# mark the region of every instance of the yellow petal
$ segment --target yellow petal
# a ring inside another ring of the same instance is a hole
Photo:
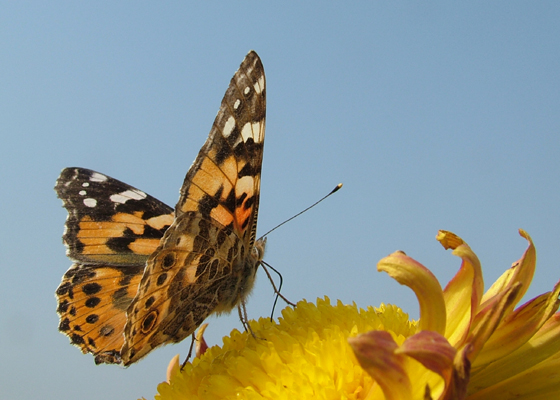
[[[167,368],[167,375],[166,373],[167,379],[165,380],[169,383],[171,382],[171,378],[176,374],[179,369],[180,365],[179,364],[179,354],[176,354],[171,360]]]
[[[532,338],[521,347],[507,356],[495,361],[487,366],[473,370],[471,381],[469,385],[469,392],[473,393],[480,390],[510,378],[546,360],[560,351],[560,314],[556,314],[547,321]]]
[[[554,356],[536,365],[532,368],[524,370],[520,373],[508,379],[476,392],[468,396],[467,400],[485,400],[489,399],[504,400],[548,400],[560,398],[560,366],[560,353],[556,353]],[[469,392],[474,388],[469,387]]]
[[[377,270],[386,272],[394,279],[413,290],[418,300],[420,308],[420,323],[419,330],[430,330],[442,334],[445,332],[446,320],[446,313],[442,290],[440,284],[432,273],[424,266],[406,255],[402,252],[396,252],[379,261],[377,265]]]
[[[406,355],[413,358],[420,363],[426,368],[438,374],[442,378],[436,380],[426,374],[421,374],[417,373],[416,376],[426,376],[426,390],[431,393],[437,393],[446,392],[452,384],[454,360],[457,352],[442,335],[435,332],[427,331],[422,331],[407,339],[397,351],[397,353]]]
[[[427,368],[437,373],[445,379],[447,383],[451,377],[453,362],[457,350],[441,335],[435,332],[429,331],[422,331],[407,339],[397,351],[398,354],[404,354],[415,359]]]
[[[526,343],[556,311],[560,303],[558,297],[560,294],[560,284],[556,284],[554,291],[543,294],[526,303],[507,316],[502,323],[485,344],[483,350],[476,359],[476,365],[479,366],[489,363],[509,354]]]
[[[515,301],[518,291],[520,290],[521,284],[517,284],[506,291],[495,296],[497,301],[491,306],[488,306],[487,309],[483,310],[478,314],[476,319],[473,323],[473,329],[467,340],[472,347],[472,351],[469,355],[469,360],[475,360],[488,339],[495,331],[503,319],[506,311],[514,300]]]
[[[436,238],[445,249],[456,249],[460,245],[466,243],[462,239],[453,233],[449,231],[443,230],[439,230]]]
[[[437,238],[443,246],[457,245],[452,254],[462,258],[462,263],[460,269],[448,284],[444,290],[444,298],[448,317],[445,335],[453,346],[458,347],[463,343],[466,338],[479,306],[483,293],[484,285],[480,263],[477,257],[467,244],[455,235],[445,231],[439,231]]]
[[[507,288],[519,283],[523,285],[515,300],[511,305],[507,313],[512,310],[519,301],[525,294],[532,280],[536,266],[536,250],[530,236],[524,231],[520,229],[519,231],[520,235],[528,241],[529,245],[520,260],[513,264],[511,268],[504,273],[490,288],[484,295],[481,301],[482,305],[488,302],[498,293],[505,291]]]
[[[466,345],[455,355],[454,362],[452,379],[450,385],[446,387],[446,390],[439,400],[460,400],[465,399],[470,377],[470,362],[469,360],[472,349],[470,345]]]
[[[394,353],[398,346],[389,333],[384,331],[371,331],[350,339],[349,337],[348,341],[354,352],[358,361],[364,370],[379,384],[387,400],[407,400],[412,398],[411,385],[405,366],[405,356]]]
[[[205,353],[208,348],[208,346],[203,336],[205,331],[208,326],[208,323],[205,323],[201,325],[196,334],[196,357],[199,358]]]

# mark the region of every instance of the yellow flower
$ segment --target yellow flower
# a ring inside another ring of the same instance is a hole
[[[158,385],[159,399],[265,399],[330,398],[342,398],[355,399],[364,398],[373,385],[373,380],[358,364],[347,341],[348,337],[376,329],[388,329],[402,342],[416,331],[416,323],[408,321],[408,316],[395,306],[381,306],[378,310],[370,307],[366,310],[358,309],[356,305],[344,305],[339,301],[334,307],[326,297],[315,304],[300,300],[295,309],[287,308],[282,311],[282,316],[277,323],[263,317],[257,322],[251,320],[251,326],[256,336],[263,339],[255,339],[248,333],[234,330],[229,337],[225,337],[222,348],[215,346],[210,348],[200,357],[187,364],[181,373],[177,367],[168,382]]]
[[[521,259],[516,263],[483,295],[482,269],[476,255],[460,238],[448,232],[440,231],[438,240],[462,259],[461,268],[443,291],[430,271],[400,251],[379,261],[378,268],[414,290],[420,304],[420,318],[418,322],[408,320],[408,316],[395,306],[383,305],[379,308],[358,309],[356,305],[332,304],[328,298],[317,300],[317,305],[301,300],[295,309],[285,308],[277,323],[264,318],[251,322],[251,327],[258,339],[235,330],[224,341],[223,347],[213,346],[179,371],[177,358],[170,364],[168,381],[159,385],[156,399],[165,400],[193,399],[423,399],[548,399],[560,395],[560,314],[554,314],[559,304],[560,285],[514,310],[515,306],[525,293],[534,273],[536,257],[534,247],[528,235],[521,231],[521,235],[529,241],[529,246]]]
[[[418,399],[422,398],[447,399],[551,399],[560,396],[560,375],[557,371],[560,363],[560,314],[554,314],[559,305],[560,284],[556,284],[552,291],[541,295],[514,310],[516,305],[526,292],[533,276],[536,264],[536,252],[530,237],[523,231],[519,232],[530,244],[521,259],[508,270],[483,294],[484,286],[480,262],[467,244],[451,232],[439,231],[437,238],[444,247],[454,249],[453,254],[463,259],[461,268],[443,291],[429,270],[401,252],[394,253],[378,262],[378,269],[386,272],[400,283],[408,286],[416,293],[420,306],[419,331],[401,344],[386,337],[386,332],[372,331],[349,340],[361,365],[376,379],[388,399]]]

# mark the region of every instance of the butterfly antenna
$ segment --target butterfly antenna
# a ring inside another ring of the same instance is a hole
[[[331,195],[338,191],[343,185],[342,183],[339,183],[332,191],[310,206],[286,220],[270,230],[263,235],[262,234],[261,238],[265,237],[273,231],[290,221],[307,211],[315,206],[324,200]]]
[[[280,272],[273,267],[268,263],[261,260],[261,263],[265,272],[266,272],[268,278],[271,283],[276,294],[275,302],[274,300],[270,319],[272,323],[274,311],[279,297],[280,297],[288,304],[294,307],[297,306],[291,302],[284,296],[280,293],[283,283],[283,278]],[[272,278],[269,272],[268,273],[268,268],[275,272],[280,278],[280,283],[277,289]]]

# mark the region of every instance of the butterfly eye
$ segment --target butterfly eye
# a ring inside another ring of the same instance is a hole
[[[252,249],[252,255],[256,260],[261,261],[264,256],[264,252],[265,248],[266,238],[264,239],[260,239],[256,241]]]

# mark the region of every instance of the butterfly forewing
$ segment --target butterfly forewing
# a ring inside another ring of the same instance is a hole
[[[68,256],[76,262],[65,274],[56,292],[60,319],[59,330],[70,338],[71,342],[81,348],[84,353],[91,352],[95,357],[96,363],[120,363],[120,351],[124,341],[123,331],[126,320],[126,309],[136,294],[148,255],[153,253],[165,231],[173,221],[173,212],[170,207],[143,192],[117,180],[94,171],[80,168],[65,168],[60,175],[54,188],[68,213],[63,241],[67,246]]]
[[[160,345],[181,340],[190,335],[211,312],[229,311],[241,302],[251,289],[260,258],[253,250],[259,201],[260,179],[264,140],[266,101],[265,77],[262,63],[255,52],[249,52],[230,82],[207,140],[187,174],[181,190],[181,195],[175,209],[175,219],[156,250],[149,258],[137,294],[128,309],[122,358],[125,365],[135,362]]]
[[[142,264],[157,246],[165,231],[173,221],[173,210],[162,202],[133,187],[115,179],[91,170],[80,168],[66,168],[61,173],[54,188],[68,213],[63,241],[68,248],[67,252],[68,258],[85,263],[108,263],[118,265]]]

